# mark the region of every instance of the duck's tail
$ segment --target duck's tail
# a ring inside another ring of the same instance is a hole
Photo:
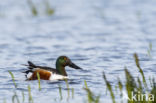
[[[33,73],[33,69],[36,68],[36,65],[34,64],[30,61],[27,62],[29,63],[25,65],[25,64],[23,65],[28,67],[28,69],[22,73],[25,73],[26,78],[30,78],[28,76],[29,73]]]

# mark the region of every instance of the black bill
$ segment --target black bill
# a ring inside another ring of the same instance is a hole
[[[83,69],[81,68],[75,64],[71,62],[69,65],[69,67],[77,69]]]

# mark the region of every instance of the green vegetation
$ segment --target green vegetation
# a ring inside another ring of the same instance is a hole
[[[155,98],[152,96],[156,96],[156,84],[155,78],[151,78],[150,76],[149,81],[149,83],[147,83],[148,81],[148,79],[145,78],[145,75],[140,65],[138,55],[136,54],[134,54],[134,58],[136,66],[137,67],[140,74],[141,78],[138,76],[139,77],[134,77],[125,66],[125,70],[124,68],[125,76],[125,81],[123,82],[118,78],[117,86],[113,87],[109,81],[107,80],[106,75],[107,74],[103,73],[103,78],[105,82],[106,86],[106,90],[108,90],[110,94],[111,100],[112,98],[112,103],[118,103],[120,102],[115,100],[121,98],[121,103],[127,101],[127,103],[155,103],[156,101],[156,97]],[[96,95],[88,86],[86,81],[84,81],[84,85],[83,90],[87,91],[86,92],[86,98],[85,103],[100,103],[100,99],[101,97],[100,95]],[[10,70],[9,73],[11,76],[12,80],[14,84],[15,89],[14,94],[12,97],[12,103],[23,103],[26,101],[24,91],[20,92],[22,93],[22,98],[19,98],[19,95],[16,93],[17,85],[13,74]],[[68,103],[69,103],[70,98],[71,96],[73,100],[74,98],[74,88],[70,88],[70,86],[68,82],[68,80],[65,80],[66,85],[67,97],[66,99]],[[61,85],[58,85],[58,92],[60,96],[60,98],[54,98],[54,102],[58,101],[57,100],[61,101],[64,99],[65,99],[62,94],[62,89]],[[28,87],[28,92],[27,90],[28,95],[26,95],[28,98],[29,103],[36,103],[33,101],[33,97],[31,93],[31,88],[29,84]],[[40,76],[38,72],[37,74],[39,89],[40,92],[41,90]],[[116,93],[120,93],[120,97],[117,97],[116,94],[119,95]],[[2,103],[6,103],[7,102],[5,98]],[[114,92],[114,87],[115,89],[115,91]],[[148,84],[150,85],[147,85]],[[107,91],[106,92],[107,94]]]
[[[109,84],[109,80],[108,82],[104,73],[103,72],[103,77],[105,81],[107,87],[110,92],[112,100],[113,103],[115,103],[115,98],[110,82]]]
[[[38,13],[37,9],[33,3],[32,0],[28,0],[28,4],[30,8],[33,15],[36,16],[38,15]]]
[[[23,90],[22,92],[22,96],[23,100],[22,98],[22,103],[24,103],[25,100],[25,96]]]
[[[59,88],[60,100],[64,99],[63,98],[62,93],[62,89],[60,85],[59,84]]]
[[[10,71],[8,71],[11,76],[12,80],[14,84],[15,90],[14,91],[14,95],[12,97],[12,103],[20,103],[24,103],[25,99],[24,91],[21,91],[22,95],[22,99],[21,97],[22,101],[21,99],[22,102],[20,102],[19,95],[16,93],[17,85],[15,81],[15,79],[13,73]],[[34,103],[33,100],[31,93],[31,88],[29,84],[28,86],[28,92],[29,100],[28,98],[29,103]],[[4,103],[6,103],[6,99],[4,99]],[[16,101],[17,102],[15,102],[15,101]]]
[[[152,48],[152,43],[149,43],[149,47],[147,51],[148,56],[151,58],[152,58],[151,54]]]
[[[156,82],[154,78],[153,77],[152,81],[148,81],[151,83],[149,84],[151,85],[147,86],[147,82],[142,69],[141,68],[137,54],[134,54],[134,57],[136,65],[140,74],[141,74],[142,80],[141,80],[138,76],[136,80],[135,77],[134,78],[125,66],[125,70],[126,82],[122,83],[119,78],[118,81],[118,86],[121,96],[122,97],[120,97],[122,101],[125,99],[127,99],[127,103],[154,103],[156,102],[156,98],[153,97],[156,95]],[[106,76],[107,75],[103,74],[104,79],[107,87],[109,91],[112,98],[113,103],[116,103],[115,98],[115,94],[113,90],[112,91],[112,87],[108,81],[107,82]],[[126,92],[127,93],[123,95],[124,89],[122,88],[125,88]]]
[[[67,101],[69,99],[70,95],[70,90],[68,80],[65,80],[67,88],[67,96],[68,94]]]
[[[11,76],[12,80],[14,84],[15,88],[17,88],[17,87],[14,76],[12,72],[10,71],[8,71]]]
[[[96,96],[95,95],[90,89],[89,87],[88,89],[87,83],[88,82],[84,81],[85,85],[84,89],[87,93],[88,103],[99,103],[100,95]]]
[[[72,88],[72,100],[74,97],[74,88]]]
[[[41,89],[40,78],[40,76],[38,72],[37,71],[37,76],[38,80],[39,92]]]
[[[32,14],[34,16],[38,16],[39,14],[39,9],[38,8],[40,7],[38,7],[34,4],[32,0],[27,0],[29,6]],[[50,16],[54,14],[54,9],[51,8],[49,4],[48,0],[43,0],[44,2],[45,9],[44,12],[46,15]]]
[[[49,16],[54,14],[54,9],[51,8],[48,1],[46,0],[45,1],[46,12],[47,16],[48,14]]]
[[[33,100],[31,93],[31,89],[30,85],[28,85],[28,89],[29,99],[29,103],[34,103]]]

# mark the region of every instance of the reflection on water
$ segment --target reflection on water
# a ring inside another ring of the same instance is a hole
[[[156,50],[155,46],[156,38],[155,34],[156,32],[155,25],[156,27],[155,16],[156,2],[153,0],[148,1],[136,0],[86,0],[55,0],[51,1],[52,6],[55,7],[55,14],[52,16],[40,15],[36,17],[32,16],[28,6],[26,0],[6,0],[0,3],[0,68],[0,99],[2,102],[5,97],[9,102],[14,92],[13,85],[8,70],[12,71],[15,76],[15,79],[18,86],[17,92],[21,93],[21,90],[27,91],[27,85],[30,84],[32,88],[32,95],[37,103],[42,103],[48,99],[47,103],[51,103],[59,95],[58,90],[58,84],[60,84],[63,89],[63,94],[66,98],[66,83],[63,81],[53,82],[45,81],[41,81],[42,90],[39,94],[37,81],[27,82],[22,72],[25,68],[20,64],[25,64],[29,59],[37,64],[55,67],[56,58],[61,55],[67,55],[77,64],[84,68],[84,71],[77,70],[73,70],[67,67],[66,69],[70,77],[69,84],[75,91],[75,99],[70,102],[84,102],[85,93],[82,89],[84,85],[84,80],[86,80],[90,88],[98,94],[101,94],[101,101],[106,101],[110,102],[106,94],[100,92],[105,90],[105,84],[102,77],[102,73],[104,70],[108,77],[107,77],[111,82],[115,82],[117,77],[123,78],[124,74],[123,70],[125,65],[134,75],[138,75],[135,71],[137,70],[132,55],[135,51],[138,53],[140,58],[142,67],[145,72],[146,76],[155,76],[156,72],[155,70]],[[152,45],[152,60],[147,55],[148,45],[151,41]]]

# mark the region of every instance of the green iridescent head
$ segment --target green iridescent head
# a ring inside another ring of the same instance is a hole
[[[65,70],[65,66],[68,66],[75,69],[82,69],[80,67],[75,64],[66,56],[61,56],[57,58],[56,65],[56,70],[62,75],[67,76],[67,74]]]

